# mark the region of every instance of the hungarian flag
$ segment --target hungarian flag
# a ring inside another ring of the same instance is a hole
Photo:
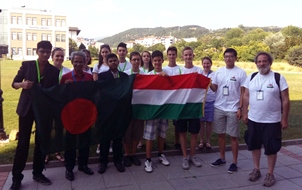
[[[132,94],[132,87],[135,76],[133,75],[124,80],[119,79],[113,79],[100,82],[90,81],[77,82],[60,85],[46,89],[41,89],[38,85],[34,85],[31,89],[32,104],[35,117],[37,136],[43,153],[47,154],[66,150],[68,147],[65,141],[65,135],[66,131],[72,134],[80,134],[86,131],[90,128],[91,132],[91,144],[95,144],[100,143],[104,140],[112,139],[116,137],[123,137],[129,125],[132,115],[132,108],[131,104]]]
[[[132,105],[134,118],[143,120],[158,119],[181,119],[200,118],[202,115],[206,93],[210,83],[210,79],[200,74],[187,74],[172,76],[150,75],[137,75],[133,87],[133,92]]]

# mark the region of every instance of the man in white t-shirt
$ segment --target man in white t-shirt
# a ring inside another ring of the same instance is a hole
[[[178,75],[182,74],[181,71],[181,67],[176,64],[177,52],[177,48],[174,46],[170,46],[167,50],[168,65],[162,69],[170,76]],[[179,141],[179,134],[175,128],[177,123],[177,120],[173,120],[174,129],[175,141],[175,148],[181,150],[181,147]]]
[[[235,62],[237,58],[237,54],[236,50],[232,48],[227,48],[224,53],[224,60],[226,64],[226,67],[223,67],[217,70],[212,82],[211,89],[215,92],[216,90],[216,99],[214,105],[214,126],[213,131],[218,134],[218,139],[220,155],[220,158],[211,164],[213,166],[218,166],[226,164],[225,157],[226,135],[227,134],[230,136],[233,159],[231,164],[228,170],[228,173],[232,173],[237,171],[238,150],[239,124],[239,120],[241,119],[242,103],[242,96],[244,89],[243,85],[246,78],[246,72],[239,67],[235,66]]]
[[[248,125],[248,128],[245,134],[245,140],[248,146],[248,150],[252,151],[252,156],[254,165],[254,169],[249,175],[249,181],[256,181],[261,177],[260,166],[261,146],[263,145],[265,150],[264,154],[267,155],[268,171],[263,185],[268,187],[272,186],[275,182],[274,174],[273,174],[278,152],[281,148],[282,138],[281,140],[282,134],[281,129],[286,129],[288,126],[288,117],[290,106],[288,85],[284,77],[278,73],[271,72],[271,67],[273,60],[272,56],[266,52],[259,52],[254,59],[259,72],[251,74],[244,83],[245,90],[243,98],[243,112],[242,119],[244,123]]]
[[[123,42],[122,42],[118,44],[117,49],[117,53],[119,58],[119,62],[118,69],[119,71],[123,72],[132,68],[132,66],[130,62],[126,60],[126,56],[128,52],[127,49],[127,44],[126,44]]]
[[[191,162],[194,166],[199,167],[201,167],[201,163],[195,154],[195,150],[197,145],[197,136],[199,133],[200,127],[200,123],[199,118],[193,118],[191,119],[181,119],[177,120],[176,130],[179,132],[180,138],[179,136],[183,156],[182,167],[184,169],[189,169],[189,162]],[[193,60],[194,56],[193,49],[190,47],[185,47],[182,52],[182,57],[185,63],[184,67],[181,68],[181,73],[186,74],[193,73],[197,73],[201,74],[202,73],[202,69],[193,65]],[[188,131],[191,134],[190,139],[190,153],[188,157],[187,153],[187,142],[186,135]]]

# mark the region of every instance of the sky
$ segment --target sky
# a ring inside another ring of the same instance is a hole
[[[301,14],[302,0],[296,0],[223,0],[149,0],[68,0],[0,0],[0,10],[4,5],[7,7],[11,6],[20,7],[24,5],[28,8],[36,8],[50,10],[54,12],[62,13],[68,16],[67,25],[77,27],[81,30],[79,36],[90,38],[109,36],[119,33],[132,28],[144,28],[167,27],[191,25],[198,25],[213,30],[221,28],[234,28],[241,24],[244,26],[276,26],[283,27],[291,25],[302,27],[302,16]]]

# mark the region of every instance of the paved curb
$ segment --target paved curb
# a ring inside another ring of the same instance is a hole
[[[61,162],[57,160],[53,160],[51,161],[45,165],[47,170],[47,168],[61,167],[64,167],[64,163]],[[282,142],[282,146],[285,146],[302,144],[302,139],[295,139],[293,140],[283,140]],[[210,149],[197,149],[197,153],[208,153],[219,152],[219,150],[218,146],[214,146]],[[172,150],[168,150],[164,151],[166,157],[167,156],[171,156],[182,155],[181,151],[176,149]],[[13,164],[3,164],[5,165],[0,165],[0,172],[10,172],[12,169]],[[89,164],[94,164],[99,162],[99,157],[90,157],[89,160]],[[145,152],[141,152],[136,154],[138,158],[142,159],[145,158]],[[25,170],[29,170],[32,169],[32,162],[27,162],[26,165]],[[239,144],[239,150],[246,150],[248,145],[244,144]],[[226,151],[230,151],[232,146],[228,145],[226,147]],[[152,152],[152,157],[157,157],[157,152],[153,151],[155,152]],[[109,155],[109,160],[112,161],[112,155]]]

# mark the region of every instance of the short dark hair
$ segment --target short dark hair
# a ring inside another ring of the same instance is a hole
[[[133,56],[137,56],[137,54],[140,58],[142,60],[141,56],[139,52],[133,51],[135,52],[131,52],[130,55],[130,62]]]
[[[117,55],[113,53],[109,53],[106,57],[106,61],[107,63],[110,58],[114,58],[118,59]]]
[[[191,47],[187,46],[183,49],[182,53],[187,50],[191,50],[193,53],[193,49]]]
[[[257,60],[260,55],[263,55],[267,56],[269,63],[272,64],[273,63],[273,59],[272,55],[267,52],[261,52],[257,53],[257,54],[254,59],[254,62],[257,63]]]
[[[127,49],[127,44],[123,42],[120,42],[117,47],[117,49],[120,47],[122,47],[126,49]]]
[[[223,55],[225,56],[226,53],[233,53],[234,56],[237,57],[237,51],[234,49],[232,48],[228,48],[224,51]]]
[[[52,45],[50,41],[39,41],[41,42],[37,43],[37,50],[41,48],[51,50],[52,49]]]
[[[176,55],[177,53],[177,48],[174,46],[170,46],[167,50],[166,52],[168,53],[168,51],[175,51]]]
[[[163,60],[163,53],[161,51],[157,50],[156,50],[152,52],[151,59],[155,58],[156,57],[161,57]]]

